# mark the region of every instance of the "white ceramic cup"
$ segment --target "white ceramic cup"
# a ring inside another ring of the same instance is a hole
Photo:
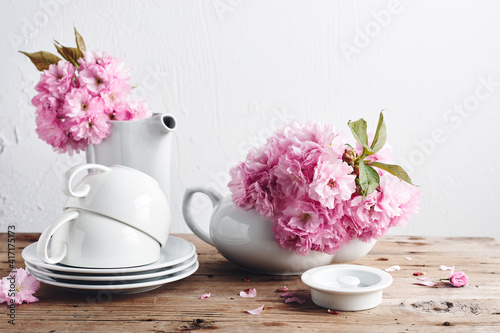
[[[92,212],[81,210],[67,209],[63,215],[44,230],[39,239],[37,246],[37,254],[40,259],[49,264],[61,263],[70,266],[92,268],[117,268],[139,266],[149,264],[158,260],[160,256],[160,243],[149,235],[130,226],[114,219]]]
[[[162,246],[166,244],[170,230],[171,218],[168,202],[157,181],[143,172],[125,166],[115,165],[109,167],[97,164],[84,164],[73,167],[65,173],[62,185],[62,190],[68,197],[64,207],[66,209],[71,208],[89,211],[103,215],[127,224],[155,238]],[[94,170],[74,185],[75,178],[81,171]]]

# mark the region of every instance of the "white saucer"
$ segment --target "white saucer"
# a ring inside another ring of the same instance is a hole
[[[153,263],[147,265],[123,268],[86,268],[67,266],[59,264],[49,264],[44,262],[38,258],[36,249],[37,247],[37,242],[28,245],[22,252],[22,256],[26,262],[34,266],[47,269],[56,272],[66,272],[80,274],[122,274],[142,272],[147,272],[152,270],[156,270],[182,263],[192,257],[196,250],[192,243],[184,239],[173,236],[169,236],[166,246],[161,249],[160,259]]]
[[[87,293],[91,293],[93,294],[103,292],[109,292],[113,294],[131,294],[144,292],[158,288],[167,283],[170,283],[187,277],[196,272],[199,266],[198,260],[188,268],[179,272],[158,278],[139,280],[133,283],[127,283],[128,281],[122,281],[123,284],[86,284],[66,282],[60,282],[52,278],[38,275],[27,268],[28,271],[36,277],[39,281],[47,284],[65,288],[75,292]]]
[[[195,253],[191,258],[179,264],[162,269],[147,273],[138,272],[137,274],[128,274],[104,275],[100,274],[98,275],[89,275],[91,274],[83,275],[61,274],[33,265],[28,262],[25,262],[27,268],[32,272],[40,276],[54,278],[54,280],[64,282],[63,280],[88,281],[97,281],[108,282],[128,280],[133,280],[146,279],[165,276],[166,275],[173,274],[188,268],[194,264],[197,259],[197,255]]]

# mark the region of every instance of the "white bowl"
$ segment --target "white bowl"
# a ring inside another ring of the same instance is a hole
[[[334,310],[345,311],[360,311],[376,307],[381,303],[382,299],[383,290],[392,284],[393,279],[391,275],[381,270],[371,267],[356,265],[330,265],[313,268],[307,271],[301,276],[302,281],[311,288],[311,297],[313,302],[318,306]]]
[[[50,264],[59,263],[74,267],[97,268],[119,268],[140,266],[156,262],[160,257],[160,243],[149,235],[126,224],[103,215],[83,210],[68,209],[59,219],[55,221],[43,231],[37,244],[37,255],[43,261]]]
[[[114,165],[110,167],[94,164],[86,164],[73,167],[65,173],[62,187],[63,191],[68,197],[64,205],[65,209],[69,208],[89,211],[112,218],[144,232],[157,240],[163,247],[167,243],[171,220],[169,207],[165,196],[159,186],[158,182],[148,175],[135,169],[119,165]],[[87,175],[73,186],[75,175],[86,170],[95,170]]]

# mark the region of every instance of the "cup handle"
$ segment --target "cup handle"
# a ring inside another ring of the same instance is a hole
[[[75,197],[77,198],[84,197],[88,194],[90,190],[90,186],[88,184],[84,184],[75,190],[72,189],[72,183],[76,174],[84,170],[92,169],[100,171],[107,172],[111,171],[111,168],[103,165],[97,164],[81,164],[83,165],[78,165],[70,169],[64,174],[64,178],[62,184],[62,191],[65,195]]]
[[[60,245],[62,246],[55,246],[52,243],[51,249],[52,254],[49,258],[48,253],[48,245],[49,241],[56,231],[64,224],[70,221],[75,219],[79,216],[79,212],[75,210],[67,212],[61,217],[46,228],[42,233],[38,241],[37,246],[37,254],[40,259],[45,262],[50,264],[54,264],[59,262],[66,256],[67,250],[67,245],[65,242]]]
[[[202,193],[206,195],[211,200],[213,208],[217,206],[223,198],[221,194],[209,188],[205,187],[195,187],[186,189],[183,200],[182,207],[182,212],[186,223],[193,233],[197,235],[201,239],[210,245],[214,245],[208,232],[200,228],[198,223],[194,219],[191,213],[190,208],[192,198],[195,193]]]

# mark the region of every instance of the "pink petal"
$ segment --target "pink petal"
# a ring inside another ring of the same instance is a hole
[[[420,282],[416,282],[415,284],[420,285],[427,286],[431,287],[436,285],[436,283],[431,281],[418,281]]]
[[[420,280],[414,284],[420,285],[427,286],[431,287],[436,285],[436,282],[431,281],[428,277],[418,277],[417,280]]]
[[[394,265],[390,267],[385,269],[386,272],[390,272],[399,270],[401,269],[399,265]]]
[[[331,314],[339,314],[339,311],[328,309],[328,311],[327,312]]]
[[[212,297],[211,296],[211,293],[207,293],[203,295],[202,295],[200,299],[202,300],[208,298]]]
[[[38,298],[32,295],[28,295],[24,297],[23,301],[27,303],[38,302],[39,300]]]
[[[264,309],[265,305],[263,305],[255,309],[251,310],[246,310],[246,312],[252,315],[260,315],[261,313]]]
[[[292,296],[294,297],[287,298],[285,301],[285,303],[289,303],[296,302],[300,304],[302,304],[306,301],[301,299],[298,298],[298,297]]]
[[[247,298],[251,298],[256,297],[257,293],[256,289],[255,288],[251,289],[249,288],[242,291],[241,290],[239,296],[242,297]]]
[[[283,286],[283,288],[276,289],[275,292],[284,292],[288,291],[288,288],[285,286]]]
[[[444,265],[440,265],[440,269],[444,271],[447,270],[451,270],[453,267],[448,266]]]
[[[421,276],[425,275],[425,272],[414,272],[413,275],[416,276]]]
[[[294,295],[290,293],[284,293],[279,297],[294,297]]]
[[[406,257],[406,261],[407,260],[411,261],[413,259],[410,257]]]

